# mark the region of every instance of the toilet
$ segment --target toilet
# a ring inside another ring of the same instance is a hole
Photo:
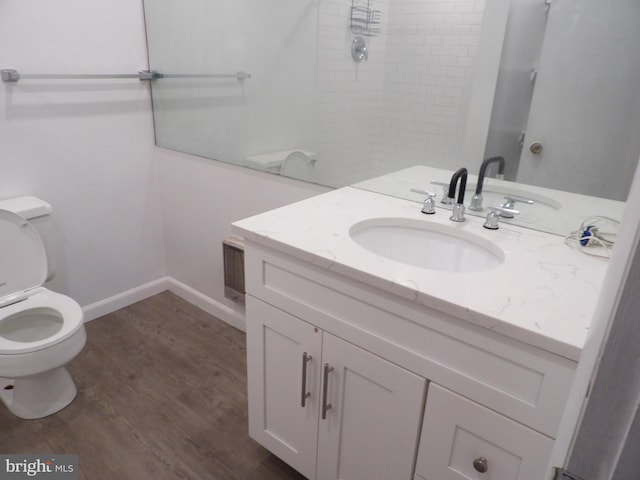
[[[49,204],[35,197],[25,196],[0,201],[0,309],[0,398],[10,411],[17,416],[26,419],[42,418],[57,412],[72,402],[77,392],[74,382],[64,366],[81,351],[86,341],[83,312],[80,306],[71,298],[44,288],[42,284],[53,276],[53,269],[48,268],[48,258],[53,258],[53,239],[50,215],[52,210]]]
[[[301,180],[308,181],[313,181],[314,175],[314,168],[317,161],[317,154],[306,150],[286,150],[262,154],[252,155],[245,158],[245,165],[252,168]]]
[[[314,176],[314,169],[316,161],[316,155],[313,153],[296,150],[297,151],[292,151],[284,158],[280,171],[280,175],[286,176],[292,178],[309,182],[313,180]]]

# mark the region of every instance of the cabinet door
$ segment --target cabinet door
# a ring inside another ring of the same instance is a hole
[[[323,368],[333,369],[325,374],[327,381],[323,383],[323,396],[326,388],[326,403],[332,405],[319,422],[317,480],[339,479],[346,480],[411,480],[414,463],[423,404],[426,381],[410,372],[325,332],[323,336]]]
[[[553,440],[480,405],[432,383],[429,387],[415,475],[427,480],[539,480],[544,478]]]
[[[320,380],[319,376],[322,338],[322,333],[312,326],[251,296],[247,296],[247,329],[246,327],[249,418],[249,435],[301,473],[311,479],[315,477]],[[306,379],[305,393],[310,393],[302,407],[303,375]],[[307,361],[302,358],[306,351]]]

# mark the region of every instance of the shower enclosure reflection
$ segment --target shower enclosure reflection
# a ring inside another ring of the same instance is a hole
[[[197,1],[147,0],[145,6],[151,69],[162,71],[192,72],[245,70],[252,73],[252,79],[242,82],[172,80],[154,83],[153,96],[158,145],[237,164],[259,166],[246,158],[294,150],[314,152],[312,182],[338,187],[423,162],[447,168],[461,161],[476,74],[485,6],[484,0],[424,1],[421,13],[409,10],[419,4],[398,0],[370,0],[363,5],[376,12],[377,30],[367,38],[367,60],[355,63],[350,55],[353,36],[350,26],[352,8],[359,8],[358,0],[325,1],[309,0],[280,2],[277,6],[253,0],[201,2]],[[493,48],[486,54],[494,59],[485,95],[493,95],[502,36],[490,35]],[[490,110],[485,107],[478,121],[486,123],[479,147],[483,149]],[[505,32],[499,17],[489,31]],[[492,0],[498,5],[507,5],[506,0]]]
[[[568,0],[547,5],[543,0],[365,0],[364,5],[376,12],[375,35],[366,36],[367,58],[357,63],[352,59],[352,8],[359,7],[359,0],[280,0],[277,4],[248,0],[183,1],[169,0],[144,0],[151,69],[189,73],[248,71],[252,78],[241,81],[223,80],[167,79],[152,85],[157,144],[161,146],[222,161],[282,174],[333,187],[344,186],[418,164],[453,171],[463,165],[475,174],[484,158],[502,155],[506,160],[506,179],[625,201],[630,180],[640,154],[640,102],[633,93],[633,86],[640,84],[640,61],[632,50],[640,41],[640,8],[634,0],[622,0],[613,8],[595,0]],[[535,141],[544,146],[541,154],[534,156],[528,148]]]

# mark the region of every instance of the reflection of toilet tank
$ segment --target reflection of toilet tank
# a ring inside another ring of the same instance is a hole
[[[30,196],[23,196],[4,200],[0,200],[0,209],[10,211],[19,215],[30,222],[37,230],[45,248],[48,263],[47,267],[47,281],[54,277],[55,271],[55,247],[53,225],[51,218],[52,208],[50,204],[36,197]]]
[[[245,162],[246,166],[260,170],[302,180],[309,181],[313,180],[314,168],[317,161],[317,157],[316,153],[304,150],[286,150],[269,153],[253,155],[246,157]]]

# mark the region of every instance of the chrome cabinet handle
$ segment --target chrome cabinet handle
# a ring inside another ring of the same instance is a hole
[[[322,405],[322,420],[325,420],[326,418],[327,411],[332,408],[332,404],[327,404],[328,386],[328,379],[329,373],[335,369],[329,366],[326,362],[323,367],[323,382]]]
[[[484,457],[479,457],[473,461],[473,466],[476,471],[480,473],[486,473],[488,470],[488,462],[486,458]]]
[[[302,356],[302,376],[301,399],[301,407],[305,408],[306,404],[306,399],[311,396],[311,392],[307,392],[307,364],[312,358],[312,356],[307,354],[305,351]]]

